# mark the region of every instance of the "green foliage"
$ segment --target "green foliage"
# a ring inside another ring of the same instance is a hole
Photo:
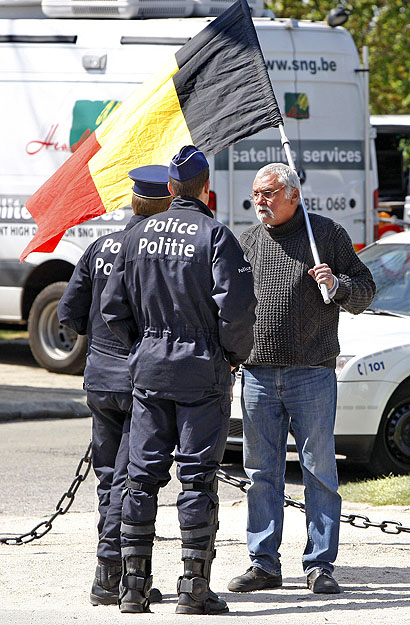
[[[403,169],[405,170],[410,167],[410,138],[404,137],[400,139],[399,146],[399,150],[402,152],[403,156]]]
[[[352,35],[359,50],[366,44],[369,48],[370,82],[370,105],[372,114],[408,114],[410,109],[410,48],[409,44],[410,34],[410,3],[402,0],[355,0],[349,5],[354,11],[344,26]],[[273,0],[265,3],[266,7],[272,9],[277,17],[289,17],[316,21],[325,20],[330,10],[337,5],[337,1],[321,0]]]
[[[384,505],[410,505],[410,476],[394,476],[390,475],[386,477],[355,482],[349,482],[340,486],[339,492],[343,499],[350,502],[367,503],[375,506]]]

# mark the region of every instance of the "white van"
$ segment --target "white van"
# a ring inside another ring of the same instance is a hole
[[[212,17],[132,20],[97,19],[0,19],[0,114],[3,121],[0,130],[0,323],[28,323],[31,347],[36,360],[49,370],[74,373],[82,369],[86,341],[59,325],[56,313],[57,302],[81,254],[94,238],[127,224],[129,209],[125,208],[69,230],[53,254],[32,253],[23,264],[18,262],[19,255],[35,233],[36,225],[25,207],[26,200],[61,165],[96,126],[140,84],[160,67],[166,58],[207,25]],[[368,113],[365,109],[365,84],[357,51],[350,34],[344,28],[290,19],[255,18],[254,22],[300,175],[308,208],[339,221],[349,232],[356,247],[361,248],[366,242],[366,210],[371,220],[373,212],[366,201],[377,188],[375,174],[370,191],[365,188],[365,141]],[[254,136],[217,155],[211,162],[211,178],[218,219],[228,224],[237,235],[256,220],[248,197],[255,172],[267,162],[286,161],[276,128]]]

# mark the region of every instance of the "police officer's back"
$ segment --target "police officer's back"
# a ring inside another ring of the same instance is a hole
[[[230,411],[230,370],[246,359],[252,346],[255,301],[250,267],[232,231],[214,219],[206,204],[209,196],[209,168],[204,155],[192,146],[186,146],[173,160],[170,166],[170,188],[175,197],[168,212],[148,219],[127,235],[102,298],[102,313],[111,330],[131,350],[129,361],[134,388],[134,403],[131,427],[128,489],[123,502],[122,545],[124,575],[120,598],[120,610],[126,612],[140,612],[149,610],[148,592],[151,572],[151,558],[158,488],[168,482],[174,448],[182,490],[177,501],[183,544],[184,576],[179,580],[177,612],[193,614],[227,612],[227,605],[209,590],[209,580],[217,523],[216,473],[225,447]]]
[[[168,175],[167,168],[162,166],[151,166],[133,169],[128,175],[134,181],[132,203],[134,214],[124,230],[103,236],[91,244],[78,262],[58,308],[60,322],[70,327],[80,334],[88,334],[88,350],[84,375],[84,385],[93,420],[92,445],[92,461],[94,470],[98,479],[99,517],[98,527],[99,539],[97,551],[98,563],[90,598],[93,604],[115,604],[118,600],[118,587],[121,568],[120,539],[121,495],[127,473],[129,428],[132,402],[131,383],[127,359],[129,351],[111,332],[100,315],[100,300],[115,259],[128,232],[142,220],[168,208],[171,199],[167,187]]]

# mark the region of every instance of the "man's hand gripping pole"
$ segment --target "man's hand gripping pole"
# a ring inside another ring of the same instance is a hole
[[[317,265],[321,263],[312,230],[306,206],[302,192],[300,192],[300,199],[304,214],[305,222],[311,249],[315,265]],[[290,143],[284,132],[284,126],[280,123],[279,128],[281,138],[281,142],[284,149],[290,167],[296,171],[296,170],[290,149]],[[329,304],[330,300],[328,288],[325,284],[321,284],[320,288],[325,304]]]

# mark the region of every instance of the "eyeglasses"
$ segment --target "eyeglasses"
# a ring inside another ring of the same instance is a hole
[[[277,193],[281,190],[285,188],[286,185],[283,185],[283,186],[275,190],[269,190],[269,189],[258,192],[253,192],[250,196],[249,194],[249,199],[253,201],[257,201],[259,198],[259,196],[261,196],[266,200],[271,200],[274,196]]]

